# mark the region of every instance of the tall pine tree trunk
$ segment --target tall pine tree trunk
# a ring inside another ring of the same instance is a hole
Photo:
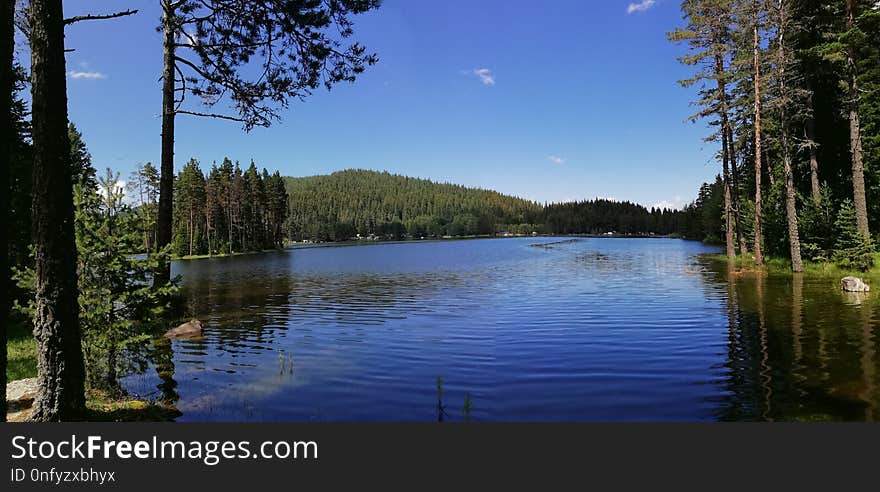
[[[759,10],[757,1],[754,1],[754,31],[753,42],[754,60],[753,64],[754,78],[754,105],[755,113],[754,117],[755,147],[754,157],[755,161],[755,184],[756,188],[755,199],[754,242],[755,264],[759,266],[763,265],[762,242],[762,195],[761,191],[762,169],[762,148],[761,125],[761,100],[760,49],[759,26]]]
[[[192,206],[190,206],[189,223],[189,256],[193,256],[194,229],[194,211]]]
[[[10,173],[14,132],[12,114],[12,105],[14,86],[13,58],[14,52],[14,22],[15,0],[0,0],[0,59],[3,63],[0,67],[0,115],[2,119],[0,139],[0,422],[5,421],[6,409],[7,330],[10,309],[9,292],[10,276],[8,248],[10,228],[7,223],[9,215],[11,186]]]
[[[164,36],[163,47],[162,124],[161,147],[160,182],[157,230],[157,249],[160,251],[172,242],[174,167],[175,98],[175,31],[174,26],[175,12],[172,0],[162,0],[163,14],[163,30]],[[170,278],[170,263],[163,261],[154,277],[154,286],[162,285],[168,282]]]
[[[742,212],[740,198],[740,189],[739,174],[736,149],[733,137],[733,130],[728,120],[728,126],[727,131],[728,147],[730,155],[731,173],[733,184],[732,191],[736,230],[737,241],[739,248],[740,254],[744,255],[748,253],[747,243],[742,228]]]
[[[76,248],[74,234],[74,211],[72,191],[70,144],[68,130],[63,8],[61,0],[30,0],[33,142],[33,181],[32,212],[36,283],[34,332],[38,346],[39,392],[35,402],[32,418],[37,421],[56,421],[80,419],[85,415],[84,368],[78,316],[78,294],[76,274]]]
[[[779,59],[780,95],[782,99],[781,124],[781,140],[785,186],[787,219],[792,267],[793,272],[798,273],[803,271],[803,265],[801,256],[796,205],[796,193],[794,187],[794,182],[789,142],[787,112],[788,98],[786,79],[786,67],[788,54],[786,50],[785,39],[785,32],[787,20],[787,14],[785,0],[779,0],[778,4],[780,17],[778,30],[779,44]]]
[[[814,203],[818,204],[821,199],[821,191],[819,177],[819,164],[816,140],[815,117],[815,108],[813,98],[813,92],[810,88],[810,93],[808,97],[808,102],[810,113],[805,124],[805,130],[807,142],[809,150],[811,183],[811,195]]]
[[[849,76],[849,110],[853,189],[855,210],[858,229],[865,238],[870,238],[870,232],[867,212],[866,193],[864,177],[864,169],[859,108],[858,62],[856,53],[854,48],[850,47],[847,50],[847,60]],[[855,9],[854,0],[846,0],[847,26],[850,31],[855,28]]]
[[[725,235],[726,253],[729,258],[734,258],[736,255],[734,240],[734,224],[732,210],[730,163],[730,150],[728,146],[727,134],[729,122],[728,118],[727,97],[725,84],[722,78],[724,71],[724,62],[722,54],[715,54],[715,69],[719,94],[720,108],[722,151],[724,196]]]

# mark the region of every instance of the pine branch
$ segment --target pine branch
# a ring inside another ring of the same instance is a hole
[[[82,21],[91,20],[101,20],[110,19],[133,15],[139,12],[138,8],[133,10],[128,10],[114,13],[110,14],[98,15],[94,15],[92,14],[72,17],[64,20],[64,24],[67,25]]]
[[[239,122],[246,122],[246,120],[244,119],[226,115],[209,113],[204,113],[182,110],[178,110],[174,113],[202,117],[207,117],[227,120]]]

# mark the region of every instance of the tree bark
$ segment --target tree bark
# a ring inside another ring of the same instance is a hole
[[[754,1],[754,40],[753,44],[754,58],[754,105],[755,113],[754,117],[755,133],[755,184],[756,188],[755,201],[754,242],[755,264],[759,266],[763,265],[762,242],[762,214],[761,210],[762,204],[761,188],[762,172],[762,150],[761,127],[761,98],[760,56],[759,17],[757,1]]]
[[[192,205],[190,206],[189,223],[189,256],[193,256],[194,227],[194,211]]]
[[[10,229],[8,223],[10,204],[10,175],[13,139],[12,103],[14,88],[13,56],[14,52],[14,22],[15,0],[0,0],[0,59],[2,63],[0,70],[0,117],[2,121],[0,139],[0,394],[0,422],[5,422],[6,414],[6,405],[7,331],[10,308],[9,294],[10,278],[8,246]]]
[[[35,402],[32,417],[34,421],[60,421],[81,419],[85,412],[83,355],[80,338],[78,297],[70,148],[68,130],[63,6],[61,0],[30,0],[32,93],[33,183],[32,209],[36,283],[34,332],[38,345],[39,392]]]
[[[787,19],[785,0],[779,0],[780,23],[778,28],[779,46],[779,58],[780,94],[782,98],[781,123],[781,140],[785,186],[787,219],[792,267],[792,272],[799,273],[803,271],[803,264],[801,256],[796,205],[796,195],[794,187],[791,153],[789,143],[787,111],[788,97],[786,79],[786,71],[787,55],[785,41],[785,32]]]
[[[864,178],[864,169],[859,106],[859,87],[858,83],[857,54],[850,46],[847,50],[847,60],[849,75],[849,104],[850,138],[854,203],[858,229],[865,238],[870,238],[870,231],[867,212],[866,192]],[[855,28],[855,9],[854,0],[846,0],[847,27],[850,31]]]
[[[740,254],[744,255],[748,253],[748,249],[745,237],[742,230],[742,214],[740,198],[740,194],[739,173],[736,155],[736,149],[733,137],[733,129],[728,122],[727,136],[730,155],[731,172],[733,183],[732,193],[736,227],[736,233]]]
[[[174,160],[175,104],[174,96],[175,82],[175,13],[174,6],[170,0],[163,0],[162,4],[163,12],[163,30],[164,36],[163,47],[162,124],[161,147],[160,182],[157,228],[157,247],[160,251],[170,244],[172,239],[173,203]],[[160,286],[170,281],[170,263],[163,260],[154,276],[154,286]]]
[[[805,129],[809,151],[811,183],[811,195],[814,202],[818,204],[821,200],[821,191],[819,177],[819,167],[817,147],[816,142],[815,115],[815,108],[813,100],[813,93],[811,88],[808,98],[808,102],[811,113],[807,119],[805,125]]]

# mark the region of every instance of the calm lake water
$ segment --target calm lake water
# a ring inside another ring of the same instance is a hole
[[[175,274],[181,274],[192,315],[205,322],[203,339],[159,344],[146,371],[126,377],[125,385],[136,394],[173,399],[187,421],[437,421],[603,421],[870,420],[880,418],[880,358],[877,354],[880,321],[876,295],[849,296],[838,292],[834,280],[728,274],[727,269],[698,255],[717,251],[699,243],[662,239],[569,239],[533,238],[413,243],[291,250],[259,255],[175,263]],[[438,402],[437,377],[442,377],[442,411]]]

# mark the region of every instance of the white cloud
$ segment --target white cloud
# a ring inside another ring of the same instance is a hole
[[[472,71],[473,74],[480,78],[481,82],[485,85],[490,85],[494,86],[496,81],[495,82],[495,77],[490,69],[486,68],[477,68]]]
[[[551,162],[555,164],[560,165],[564,164],[567,160],[564,158],[557,156],[549,156],[548,159]]]
[[[627,13],[629,14],[645,12],[655,5],[655,0],[644,0],[639,3],[630,3],[627,8]]]
[[[679,210],[683,209],[685,204],[680,196],[676,196],[671,200],[662,200],[657,202],[652,205],[653,208],[663,210],[663,209],[670,210]]]
[[[103,79],[107,78],[107,75],[101,72],[93,71],[78,71],[72,70],[67,74],[73,79]]]

